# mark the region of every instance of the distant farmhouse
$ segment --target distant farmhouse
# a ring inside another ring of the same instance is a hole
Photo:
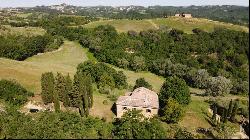
[[[182,13],[180,14],[175,14],[175,17],[181,17],[188,18],[192,18],[192,15],[190,14],[186,14]]]
[[[158,114],[159,105],[158,96],[155,92],[143,87],[139,87],[132,92],[128,92],[125,96],[120,96],[117,101],[116,104],[117,114],[117,118],[121,118],[122,115],[128,110],[142,110],[141,114],[142,113],[145,117],[151,117]]]

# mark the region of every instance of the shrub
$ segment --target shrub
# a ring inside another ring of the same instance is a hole
[[[152,85],[151,85],[143,78],[139,78],[138,80],[137,78],[135,85],[133,89],[139,88],[140,87],[144,87],[150,89],[152,89]]]
[[[162,86],[160,92],[159,96],[160,104],[161,106],[165,106],[165,103],[166,105],[168,99],[171,98],[175,99],[177,102],[183,105],[186,105],[190,103],[191,99],[190,92],[189,93],[189,88],[184,80],[179,78],[175,76],[173,77],[167,77],[166,80]]]
[[[28,99],[26,99],[30,96],[34,96],[34,94],[28,91],[24,88],[18,83],[13,81],[6,80],[2,79],[4,80],[0,80],[0,97],[5,101],[10,104],[19,106],[20,105],[24,104]]]
[[[171,98],[169,98],[165,107],[160,110],[160,112],[161,120],[168,123],[176,123],[183,117],[184,113],[183,106],[178,103],[178,102]]]

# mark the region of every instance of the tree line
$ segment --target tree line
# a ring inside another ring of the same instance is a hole
[[[79,111],[81,115],[82,116],[86,115],[87,117],[89,114],[89,110],[93,105],[93,97],[92,82],[90,76],[80,72],[75,74],[74,76],[74,80],[72,81],[69,75],[65,76],[58,72],[55,78],[52,72],[46,72],[48,73],[43,73],[41,77],[41,81],[42,93],[41,91],[42,98],[45,104],[52,103],[53,101],[55,110],[57,112],[61,111],[60,110],[60,101],[63,102],[64,107],[75,107],[79,108]]]
[[[46,35],[42,35],[30,37],[20,36],[12,35],[0,36],[0,57],[4,57],[16,60],[20,60],[21,61],[26,59],[27,58],[37,54],[40,53],[57,49],[63,42],[62,38],[58,36],[52,36],[48,34],[44,34]]]

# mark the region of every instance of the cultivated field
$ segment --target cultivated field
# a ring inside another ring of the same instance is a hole
[[[119,32],[126,32],[130,30],[133,30],[138,32],[143,30],[154,29],[158,29],[160,25],[164,25],[170,28],[174,28],[182,30],[187,33],[192,33],[192,29],[197,28],[199,28],[203,30],[208,32],[212,32],[213,31],[215,27],[222,27],[234,30],[240,31],[244,31],[248,32],[249,30],[247,27],[226,23],[199,18],[200,19],[196,18],[187,19],[183,18],[170,17],[168,18],[148,19],[138,20],[129,20],[125,19],[119,20],[103,20],[92,22],[82,26],[85,27],[92,28],[96,27],[100,25],[106,25],[106,24],[114,26],[117,30]]]

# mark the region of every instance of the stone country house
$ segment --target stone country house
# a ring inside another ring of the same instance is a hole
[[[125,96],[120,96],[117,101],[116,104],[117,118],[121,118],[122,115],[128,110],[134,110],[132,109],[138,110],[142,110],[141,114],[142,113],[145,117],[153,117],[153,116],[158,114],[159,104],[158,96],[155,92],[143,87],[139,87],[132,92],[128,92]]]

